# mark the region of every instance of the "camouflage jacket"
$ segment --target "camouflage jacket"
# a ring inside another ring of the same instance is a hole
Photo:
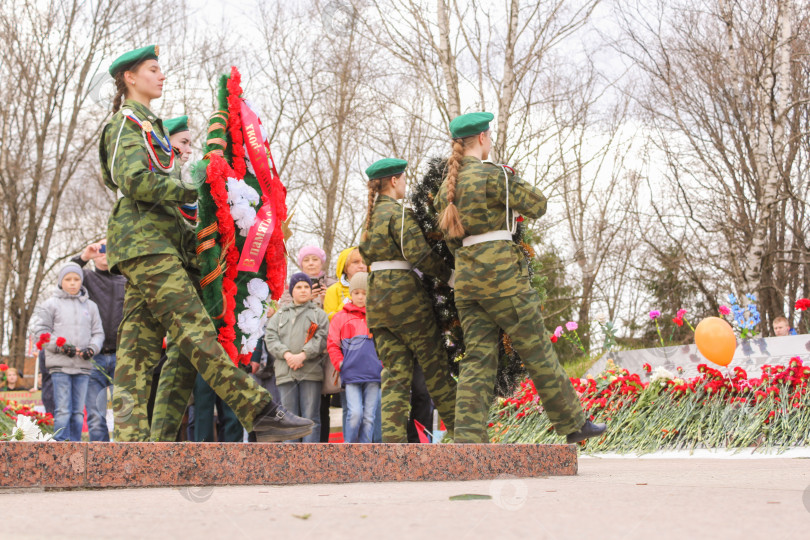
[[[367,266],[378,261],[398,261],[407,260],[422,272],[447,282],[452,271],[439,255],[430,248],[411,210],[407,208],[404,213],[404,229],[401,228],[403,216],[402,207],[396,200],[388,196],[380,195],[374,207],[368,238],[359,245],[360,252]],[[413,271],[395,270],[382,270],[370,273],[367,296],[367,323],[369,328],[387,327],[392,328],[433,317],[432,305],[417,274]],[[402,232],[402,246],[400,240],[401,231]]]
[[[526,261],[518,245],[511,241],[497,240],[464,247],[460,239],[447,242],[455,257],[455,300],[472,299],[493,299],[525,292],[530,287]],[[497,165],[483,162],[474,157],[467,156],[462,159],[456,186],[455,202],[465,229],[466,236],[507,229],[506,202],[506,186],[503,169]],[[509,194],[510,218],[513,211],[529,218],[538,218],[545,213],[547,200],[540,191],[513,174],[510,168],[506,168],[509,179]],[[446,207],[446,187],[443,183],[435,199],[436,210],[440,212]]]
[[[177,175],[166,173],[155,167],[150,171],[150,158],[147,152],[140,127],[125,118],[119,110],[104,128],[100,141],[99,150],[102,175],[106,185],[113,191],[120,191],[123,196],[117,200],[108,221],[107,241],[109,266],[114,273],[118,263],[144,255],[165,254],[178,255],[186,266],[189,262],[183,246],[184,232],[187,227],[177,205],[194,202],[197,198],[197,191],[184,186],[178,179]],[[145,106],[133,100],[126,100],[121,109],[130,109],[139,120],[151,122],[157,133],[163,137],[165,133],[162,122]],[[155,144],[158,157],[165,162],[170,158]],[[120,130],[117,153],[115,149]]]

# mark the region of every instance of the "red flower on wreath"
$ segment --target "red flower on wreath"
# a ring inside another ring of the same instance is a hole
[[[804,298],[797,300],[795,304],[795,309],[799,311],[802,311],[810,309],[810,299]]]
[[[233,311],[236,305],[235,298],[237,288],[234,282],[237,272],[239,254],[235,244],[235,234],[233,222],[227,200],[226,179],[232,170],[222,157],[212,154],[207,169],[207,181],[211,187],[211,194],[216,206],[216,215],[219,225],[220,235],[219,242],[225,254],[226,268],[222,283],[222,288],[224,303],[224,324],[219,330],[218,340],[225,349],[232,361],[238,366],[238,352],[233,343],[235,336],[233,326],[236,321]]]
[[[550,337],[550,341],[553,343],[557,343],[558,339],[556,335],[552,334]]]
[[[58,337],[55,342],[57,347],[61,347],[66,344],[66,339],[63,337]]]

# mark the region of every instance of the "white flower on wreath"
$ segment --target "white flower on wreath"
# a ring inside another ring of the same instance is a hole
[[[249,310],[244,310],[238,314],[237,324],[242,333],[246,335],[252,335],[261,332],[261,317],[255,315]]]
[[[243,301],[244,310],[238,316],[237,325],[243,335],[241,339],[241,354],[248,354],[253,352],[262,336],[266,321],[268,302],[270,295],[269,287],[265,281],[259,278],[253,278],[247,282],[248,295]]]
[[[243,354],[248,354],[253,352],[257,346],[258,342],[261,337],[261,333],[259,333],[249,336],[242,336],[242,347],[240,353]]]
[[[265,302],[270,294],[269,287],[265,281],[259,278],[252,278],[247,284],[247,289],[249,296],[256,297],[263,302]]]
[[[256,220],[256,209],[254,208],[261,200],[258,192],[245,182],[234,178],[227,178],[228,201],[232,218],[239,229],[239,234],[245,237]]]
[[[255,317],[260,317],[264,314],[265,310],[264,303],[257,297],[253,296],[249,296],[244,299],[243,303],[246,309],[252,313]]]

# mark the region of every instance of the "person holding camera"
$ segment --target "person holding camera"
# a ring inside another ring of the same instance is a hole
[[[300,249],[297,255],[296,261],[302,272],[308,275],[312,282],[312,301],[323,309],[325,295],[328,288],[337,282],[337,280],[326,275],[324,267],[326,263],[326,255],[323,249],[316,246],[305,246]],[[294,301],[289,292],[285,290],[278,302],[280,308],[291,303]]]
[[[112,386],[116,362],[116,341],[118,327],[123,317],[123,307],[126,278],[111,273],[107,261],[106,238],[85,247],[82,252],[71,260],[81,267],[83,272],[83,284],[91,301],[97,305],[105,337],[101,350],[93,358],[93,366],[88,383],[86,398],[87,419],[90,441],[110,442],[109,431],[106,420],[107,404],[107,388]],[[85,267],[89,261],[93,261],[92,268]]]
[[[81,267],[71,261],[60,270],[57,290],[53,296],[37,307],[33,330],[46,353],[46,365],[52,377],[55,397],[55,409],[54,420],[55,440],[81,442],[86,393],[90,376],[93,366],[90,360],[102,350],[105,336],[97,305],[91,300],[83,283],[83,273]]]

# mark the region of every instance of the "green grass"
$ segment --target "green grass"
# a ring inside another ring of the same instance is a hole
[[[562,363],[562,365],[569,377],[582,378],[584,375],[598,359],[598,355],[592,356],[580,356],[568,361]]]

